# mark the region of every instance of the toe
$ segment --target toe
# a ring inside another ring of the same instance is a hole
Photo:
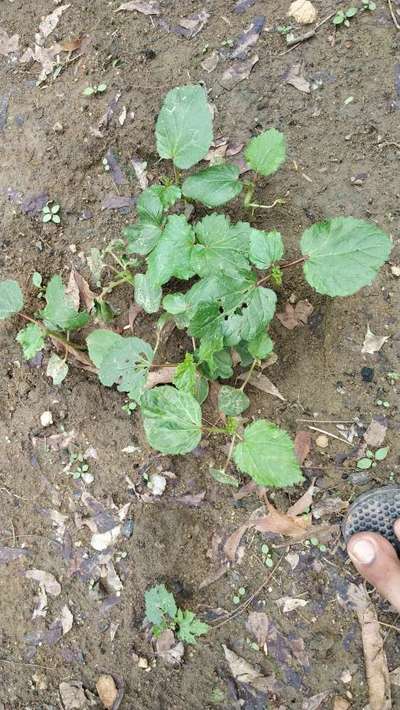
[[[392,545],[381,535],[371,532],[354,534],[350,539],[347,546],[348,553],[353,563],[361,575],[376,588],[378,592],[390,602],[400,612],[400,562]],[[400,538],[400,520],[395,523],[395,532]]]

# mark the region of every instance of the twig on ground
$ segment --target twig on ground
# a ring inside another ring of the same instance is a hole
[[[350,446],[353,446],[350,442],[345,439],[340,437],[325,430],[312,426],[309,425],[308,428],[311,430],[313,430],[326,435]]]
[[[400,30],[400,24],[393,9],[392,0],[388,0],[388,4],[392,20],[397,30]]]
[[[288,49],[274,56],[279,56],[277,57],[283,56],[295,49],[296,47],[300,46],[303,42],[308,40],[315,36],[318,29],[330,19],[335,16],[336,12],[329,15],[316,25],[314,29],[300,37],[299,37],[288,42],[289,46],[290,45]],[[390,0],[387,1],[390,3]]]

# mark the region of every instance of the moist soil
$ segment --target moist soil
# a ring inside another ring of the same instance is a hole
[[[176,457],[157,456],[146,444],[138,414],[123,412],[123,395],[102,387],[94,375],[74,367],[61,387],[55,387],[45,371],[50,350],[32,364],[24,362],[15,335],[21,325],[16,318],[1,325],[0,426],[0,545],[25,549],[29,555],[0,566],[0,703],[5,709],[61,707],[59,683],[81,681],[93,707],[101,707],[95,688],[100,673],[112,674],[125,691],[120,707],[153,710],[196,708],[332,708],[336,695],[358,710],[369,702],[357,617],[338,603],[337,594],[356,578],[338,531],[322,551],[317,545],[268,539],[275,567],[272,572],[263,563],[261,547],[268,540],[259,533],[245,534],[241,559],[214,582],[200,585],[221,567],[213,552],[217,542],[238,528],[261,503],[254,493],[237,501],[231,489],[212,480],[208,467],[224,464],[224,439],[207,440],[191,455]],[[400,150],[398,135],[400,96],[396,93],[400,40],[386,4],[379,0],[375,12],[363,12],[335,32],[330,19],[312,37],[288,53],[285,37],[277,28],[288,24],[288,3],[257,1],[241,15],[234,12],[234,2],[161,2],[160,18],[133,12],[114,13],[119,2],[73,0],[45,45],[83,35],[90,38],[60,74],[36,87],[40,64],[20,64],[17,54],[0,58],[0,94],[9,104],[0,134],[1,277],[19,279],[32,311],[38,306],[30,280],[36,269],[46,282],[54,273],[67,278],[72,267],[90,279],[86,256],[92,247],[104,248],[134,217],[134,208],[108,209],[103,204],[108,195],[138,196],[140,189],[129,161],[134,157],[147,161],[149,177],[156,180],[163,168],[155,151],[154,125],[164,94],[178,84],[203,82],[215,107],[214,134],[242,144],[259,131],[275,126],[287,135],[288,159],[281,171],[258,187],[259,202],[268,203],[285,194],[285,204],[253,214],[253,225],[266,230],[277,228],[284,236],[288,258],[297,258],[300,233],[315,221],[340,214],[373,220],[395,238],[391,264],[398,264],[399,194],[398,177]],[[330,437],[327,448],[318,448],[314,431],[303,486],[269,495],[276,506],[284,511],[316,478],[315,504],[337,496],[346,504],[372,486],[397,480],[399,464],[396,442],[400,425],[397,389],[386,373],[396,371],[400,352],[399,283],[387,264],[374,283],[353,297],[333,300],[314,293],[296,270],[288,272],[278,294],[280,312],[289,299],[309,299],[315,309],[307,325],[288,331],[276,319],[271,330],[279,360],[266,371],[286,401],[250,388],[251,408],[246,417],[265,417],[283,426],[292,436],[308,427],[302,419],[358,421],[365,426],[377,415],[387,418],[389,456],[367,473],[356,470],[357,437],[350,445]],[[144,621],[144,592],[154,584],[165,583],[181,605],[213,623],[236,608],[233,598],[243,586],[246,599],[266,583],[248,607],[186,649],[183,662],[174,668],[156,657]],[[79,574],[80,564],[93,554],[82,496],[85,489],[108,510],[130,504],[125,531],[112,548],[112,558],[123,587],[119,592],[89,573]],[[232,61],[223,59],[210,74],[200,64],[213,49],[226,48],[259,14],[267,17],[255,50],[259,59],[248,79],[226,91],[220,78]],[[20,50],[32,46],[41,18],[55,9],[49,0],[32,2],[2,0],[0,25],[10,34],[20,34]],[[224,655],[223,643],[279,685],[267,696],[234,679]],[[50,571],[61,584],[61,594],[48,597],[47,615],[32,619],[39,585],[23,575],[28,568]],[[400,665],[400,646],[395,614],[373,593],[384,635],[390,670]],[[265,611],[280,640],[263,651],[245,626],[250,611]],[[62,226],[43,225],[40,213],[23,211],[24,199],[43,193],[62,206]],[[173,31],[180,19],[205,6],[211,16],[201,32],[190,40]],[[73,479],[69,466],[71,454],[88,452],[92,484]],[[72,629],[58,640],[43,636],[67,604],[74,617]],[[179,362],[191,343],[175,331],[164,347],[166,359]],[[360,354],[368,323],[374,333],[391,336],[378,354]],[[111,148],[127,176],[117,189],[101,162]],[[283,79],[289,68],[298,63],[311,85],[310,93],[302,93]],[[115,327],[125,327],[132,295],[128,288],[111,298],[119,313]],[[146,475],[168,470],[165,494],[157,500],[146,487]],[[139,315],[134,332],[155,342],[155,319]],[[75,432],[68,449],[53,450],[45,443],[48,435]],[[307,605],[285,614],[275,602],[283,596],[305,599]],[[119,109],[98,133],[99,121],[117,92]],[[86,86],[106,82],[107,92],[89,99],[82,95]],[[335,3],[314,1],[320,21],[335,11]],[[227,209],[233,219],[248,219],[239,203]],[[322,520],[338,526],[344,513],[331,513]],[[44,430],[39,418],[48,409],[54,422]],[[53,525],[54,511],[64,514],[64,530]],[[300,560],[293,571],[286,554],[296,552]],[[314,425],[341,436],[334,423]],[[400,689],[393,687],[393,707],[400,707]],[[319,705],[308,700],[324,690],[326,694]],[[122,127],[117,119],[124,105],[128,115]],[[361,375],[364,366],[373,369],[369,383]],[[295,639],[303,653],[292,652]]]

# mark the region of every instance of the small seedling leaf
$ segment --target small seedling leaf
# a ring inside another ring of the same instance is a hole
[[[359,10],[355,7],[351,7],[345,11],[345,16],[348,18],[350,18],[356,15],[358,11]]]
[[[338,217],[314,225],[303,233],[301,240],[301,250],[306,259],[304,266],[304,275],[309,284],[319,293],[334,296],[343,296],[352,295],[361,288],[371,283],[376,276],[379,269],[388,258],[392,247],[391,239],[374,224],[350,217]]]
[[[363,458],[359,460],[358,460],[356,466],[357,464],[357,468],[363,470],[369,469],[372,465],[372,460],[369,458]]]
[[[260,230],[252,229],[250,240],[250,261],[255,265],[257,269],[264,270],[268,269],[272,264],[282,260],[284,249],[282,238],[280,232],[274,231],[267,233]]]
[[[51,206],[51,213],[54,215],[58,213],[60,209],[60,205],[59,204],[55,204]]]
[[[166,210],[173,206],[176,202],[176,201],[180,199],[182,195],[181,189],[175,185],[155,185],[149,188],[155,192],[158,196],[161,201],[163,208]]]
[[[0,320],[4,320],[14,314],[18,313],[23,307],[23,295],[19,284],[13,280],[7,280],[0,282]]]
[[[379,448],[375,453],[375,458],[377,461],[381,461],[385,459],[389,451],[389,447],[381,447],[383,448]]]
[[[176,617],[176,621],[178,625],[177,637],[183,642],[188,644],[195,645],[198,636],[206,634],[209,629],[208,625],[197,618],[194,613],[188,610],[183,611],[178,609]]]
[[[264,176],[268,176],[278,170],[285,160],[286,156],[286,140],[284,135],[273,127],[256,137],[252,138],[248,144],[245,151],[245,157],[246,161],[251,168],[258,173]]]
[[[44,346],[43,330],[37,325],[33,323],[29,323],[24,329],[20,330],[16,338],[22,348],[25,360],[29,360],[35,356]]]
[[[235,446],[233,454],[234,461],[240,470],[250,475],[258,485],[276,487],[284,487],[293,485],[302,481],[303,479],[292,441],[286,432],[270,422],[261,419],[256,421],[245,428],[242,441]]]
[[[52,222],[56,224],[60,224],[61,223],[61,219],[59,215],[57,214],[53,214],[52,217]]]
[[[64,359],[60,358],[57,354],[53,353],[50,357],[48,363],[46,372],[47,376],[51,377],[54,385],[59,385],[64,380],[68,373],[68,366]]]
[[[201,411],[199,403],[191,394],[177,389],[169,385],[165,385],[156,388],[144,394],[141,401],[141,410],[144,423],[144,427],[148,441],[153,448],[163,453],[176,454],[188,453],[198,445],[201,439]]]
[[[211,110],[208,105],[205,92],[202,87],[194,85],[176,87],[168,92],[158,117],[156,127],[157,149],[161,158],[172,159],[175,165],[181,169],[188,169],[205,157],[213,139]]]
[[[50,211],[48,212],[43,214],[43,223],[48,223],[52,221],[52,215]]]
[[[216,207],[224,204],[233,199],[240,194],[243,186],[239,178],[240,171],[236,165],[228,164],[220,164],[208,168],[186,179],[183,184],[182,191],[185,197],[198,201],[209,207]]]
[[[37,288],[41,288],[42,284],[42,277],[40,273],[35,271],[32,276],[32,281],[33,285]]]
[[[54,275],[47,286],[45,296],[47,306],[41,311],[41,315],[47,327],[56,330],[70,331],[82,328],[89,321],[89,314],[85,312],[78,312],[73,303],[73,298],[65,293],[65,288],[60,276]]]
[[[246,394],[242,390],[233,388],[232,386],[224,385],[219,389],[218,400],[218,409],[227,415],[234,416],[238,416],[249,407],[250,401]]]
[[[85,96],[92,96],[95,92],[95,88],[91,86],[89,86],[84,89],[83,94]]]
[[[222,469],[210,468],[210,473],[213,479],[219,483],[232,486],[238,488],[239,486],[239,480],[232,475],[228,474]]]
[[[165,620],[165,617],[169,617],[169,619],[174,620],[177,613],[177,608],[173,594],[169,592],[164,585],[158,585],[145,592],[145,612],[147,620],[152,624],[158,626],[162,624]]]
[[[103,93],[105,92],[107,88],[107,84],[106,83],[102,83],[98,85],[97,85],[96,89],[98,93]]]

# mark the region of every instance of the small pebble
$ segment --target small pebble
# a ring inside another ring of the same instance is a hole
[[[85,484],[89,485],[94,482],[94,476],[93,474],[89,472],[84,472],[86,473],[82,473],[81,477]]]
[[[400,266],[396,265],[392,265],[394,266],[391,266],[391,273],[396,277],[400,277]]]
[[[149,487],[153,495],[157,496],[161,496],[164,492],[166,487],[166,479],[164,476],[157,474],[152,474],[149,479],[148,487]]]
[[[51,411],[45,411],[41,414],[40,419],[41,425],[44,427],[51,426],[49,425],[53,424],[53,419]]]
[[[341,681],[345,684],[351,683],[352,679],[352,677],[351,673],[347,670],[344,670],[341,676]]]
[[[60,122],[56,122],[53,126],[52,128],[55,133],[61,133],[64,131],[64,127],[63,126]]]
[[[316,440],[317,447],[324,448],[328,447],[329,441],[328,437],[325,435],[319,435]]]
[[[123,536],[128,539],[132,536],[134,528],[134,521],[131,519],[127,519],[124,523],[121,531]]]
[[[366,382],[372,382],[374,377],[374,369],[369,367],[363,367],[361,370],[361,376],[363,381]]]

